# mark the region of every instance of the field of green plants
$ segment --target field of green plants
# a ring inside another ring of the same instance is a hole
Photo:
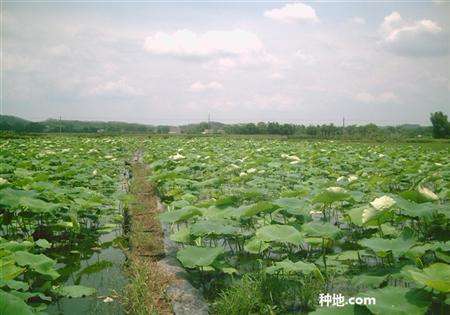
[[[150,166],[152,182],[167,210],[158,217],[172,228],[171,239],[179,245],[177,259],[188,271],[189,279],[204,295],[213,314],[445,314],[450,312],[450,220],[450,162],[448,145],[436,151],[417,144],[382,145],[326,141],[318,142],[294,142],[270,139],[236,139],[224,137],[62,137],[55,136],[0,140],[0,314],[65,314],[64,302],[91,299],[91,309],[76,308],[80,312],[123,314],[111,293],[111,283],[95,284],[92,279],[97,273],[114,268],[111,251],[126,244],[121,233],[124,215],[119,204],[128,197],[121,188],[126,165],[138,150],[144,152],[144,161]],[[376,305],[318,306],[319,295],[328,294],[376,298]],[[102,312],[94,310],[98,303],[111,306]],[[110,280],[116,277],[109,274],[103,277]]]
[[[40,138],[2,140],[0,144],[0,314],[5,315],[35,314],[45,311],[50,304],[49,313],[66,313],[63,306],[54,304],[65,299],[95,295],[95,288],[82,284],[92,282],[92,275],[100,270],[113,267],[113,262],[102,259],[101,251],[121,241],[120,237],[114,238],[107,242],[101,242],[102,236],[110,234],[120,226],[123,218],[116,205],[123,195],[119,188],[124,167],[123,160],[130,157],[133,147],[128,140],[117,138]],[[78,305],[72,304],[72,311],[81,310]]]
[[[153,171],[150,180],[156,184],[167,210],[159,218],[172,226],[171,240],[181,244],[176,257],[190,272],[191,279],[203,292],[212,305],[211,310],[219,314],[305,313],[326,314],[444,314],[449,312],[450,268],[449,216],[450,178],[449,149],[431,151],[416,145],[387,145],[351,144],[339,142],[291,142],[272,140],[254,140],[218,138],[169,138],[164,140],[154,139],[146,142],[146,159]],[[318,307],[318,296],[323,293],[376,298],[376,305],[333,307]]]

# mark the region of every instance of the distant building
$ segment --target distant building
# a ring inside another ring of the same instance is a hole
[[[222,129],[214,129],[210,128],[212,129],[203,129],[205,130],[201,133],[204,134],[225,134],[225,131]]]
[[[213,134],[214,132],[214,130],[212,129],[203,129],[205,130],[201,133],[204,134]]]
[[[169,132],[167,133],[172,134],[180,134],[181,132],[181,131],[180,127],[176,126],[170,126],[169,128]]]

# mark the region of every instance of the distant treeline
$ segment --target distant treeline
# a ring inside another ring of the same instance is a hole
[[[432,127],[409,124],[394,126],[385,126],[381,127],[374,124],[360,125],[337,126],[333,124],[312,125],[282,124],[275,122],[267,122],[236,124],[225,124],[213,122],[209,124],[204,123],[181,126],[182,133],[195,134],[208,130],[208,133],[219,133],[249,135],[281,135],[292,136],[302,138],[339,138],[343,137],[356,139],[373,138],[391,138],[432,137]]]
[[[169,126],[165,125],[157,126],[120,122],[103,122],[49,119],[41,122],[33,122],[13,116],[2,115],[0,119],[0,131],[8,131],[24,133],[135,133],[162,134],[175,133],[188,134],[217,134],[222,133],[240,135],[279,135],[302,138],[315,138],[328,139],[335,138],[364,139],[427,138],[431,138],[434,134],[433,127],[410,124],[395,126],[378,126],[374,124],[360,125],[337,126],[332,124],[313,125],[283,124],[275,122],[267,122],[235,124],[225,124],[217,122],[191,124],[179,126]]]
[[[56,133],[60,132],[69,133],[149,133],[168,133],[170,126],[156,126],[132,123],[110,121],[110,122],[87,121],[50,119],[39,122],[33,122],[14,116],[2,115],[0,118],[0,131],[7,131],[31,133]]]

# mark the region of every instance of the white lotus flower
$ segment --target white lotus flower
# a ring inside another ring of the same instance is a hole
[[[61,150],[61,153],[65,153],[70,152],[70,148],[65,148]]]
[[[257,171],[255,168],[251,168],[247,170],[248,175],[249,174],[254,173]]]
[[[110,303],[114,301],[111,297],[105,297],[107,298],[103,299],[103,302],[106,303]]]
[[[342,182],[346,180],[346,177],[345,176],[341,176],[336,180],[339,184],[339,182]]]
[[[383,210],[389,209],[391,207],[396,203],[395,200],[388,196],[385,195],[381,197],[375,199],[371,202],[370,203],[375,209],[380,211]]]
[[[97,176],[98,174],[98,173],[97,169],[94,169],[94,171],[92,173],[93,176]]]
[[[297,160],[293,160],[295,161],[291,161],[290,164],[297,164],[301,161]]]
[[[287,159],[294,161],[299,161],[300,159],[298,156],[294,155],[290,156],[288,156]]]
[[[263,174],[267,171],[263,170],[258,171],[259,174]]]
[[[238,175],[241,177],[245,176],[248,174],[244,172],[242,172]]]
[[[169,157],[169,159],[171,159],[175,161],[180,160],[185,158],[184,156],[178,153],[177,153],[174,155]]]
[[[434,192],[429,189],[425,187],[419,187],[418,190],[419,193],[424,197],[429,200],[438,200],[439,198]]]
[[[369,208],[364,209],[362,215],[362,223],[366,223],[367,222],[373,217],[376,215],[377,211],[376,209],[372,207],[367,207]]]
[[[284,153],[282,155],[281,153],[281,158],[288,158],[289,155]]]
[[[355,175],[351,175],[348,177],[348,181],[351,182],[355,181],[359,178]]]
[[[385,157],[385,155],[383,154],[379,154],[378,157],[381,158]]]
[[[330,192],[337,193],[343,193],[347,191],[344,188],[340,187],[328,187],[326,190]]]
[[[0,177],[0,185],[6,184],[9,182],[5,179]]]
[[[99,151],[95,149],[91,149],[87,152],[90,154],[92,153],[96,153]]]

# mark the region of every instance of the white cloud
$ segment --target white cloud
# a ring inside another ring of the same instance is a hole
[[[132,86],[124,79],[120,79],[116,81],[108,81],[97,85],[88,92],[91,95],[103,96],[116,97],[137,96],[143,94],[139,90]]]
[[[169,55],[185,57],[207,57],[225,55],[238,55],[249,54],[261,51],[264,46],[256,34],[239,29],[228,31],[208,31],[201,34],[185,29],[183,30],[178,30],[172,33],[158,32],[153,35],[146,38],[144,45],[144,50],[150,53],[164,55]]]
[[[280,80],[284,78],[284,77],[281,73],[277,72],[273,73],[268,77],[274,80]]]
[[[270,10],[264,12],[264,16],[278,21],[289,23],[301,22],[304,21],[315,22],[319,21],[319,20],[314,9],[311,7],[302,3],[294,3],[290,4],[287,4],[283,7]]]
[[[367,92],[360,92],[354,96],[354,99],[359,102],[368,103],[387,103],[398,102],[399,98],[392,92],[383,92],[379,94],[375,94]]]
[[[349,19],[350,22],[355,24],[362,25],[366,23],[365,19],[361,17],[353,17]]]
[[[277,93],[270,95],[261,95],[263,94],[254,95],[251,99],[251,101],[246,104],[246,107],[252,109],[257,108],[260,110],[267,110],[286,111],[294,109],[296,104],[300,103],[301,100],[297,98],[294,100],[290,95]]]
[[[403,55],[417,56],[432,55],[441,55],[448,52],[448,38],[446,38],[442,28],[434,21],[427,19],[416,21],[405,21],[398,12],[394,12],[385,17],[380,27],[380,31],[382,38],[382,45],[391,51]]]
[[[299,59],[303,64],[308,65],[312,65],[316,64],[317,60],[316,59],[313,55],[303,52],[305,51],[299,50],[295,53],[295,58]]]
[[[65,45],[61,45],[52,46],[47,49],[48,53],[53,56],[64,56],[70,53],[70,49]]]
[[[203,83],[199,81],[198,81],[190,85],[189,90],[192,92],[201,92],[209,90],[219,90],[223,88],[223,86],[221,83],[214,81],[207,83]]]

